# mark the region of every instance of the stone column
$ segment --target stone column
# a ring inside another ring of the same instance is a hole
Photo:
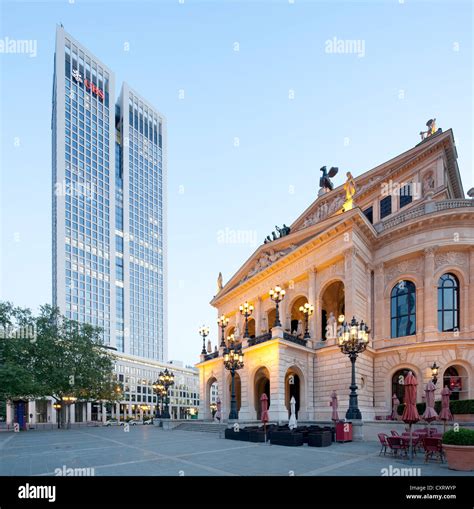
[[[105,423],[107,419],[107,416],[106,407],[104,403],[103,402],[101,406],[102,414],[102,423]]]
[[[12,425],[13,424],[14,416],[14,409],[13,405],[9,400],[6,405],[6,422],[8,425]]]
[[[423,329],[424,333],[433,333],[437,332],[437,294],[433,280],[433,276],[435,269],[434,256],[435,258],[435,249],[431,248],[424,249],[424,278],[423,301]]]
[[[28,422],[31,424],[35,424],[36,422],[36,401],[34,400],[30,400],[28,403]],[[31,413],[31,418],[30,416]]]
[[[355,266],[356,249],[353,246],[344,252],[344,270],[345,278],[344,276],[345,308],[345,318],[348,323],[356,313],[356,299],[355,276],[354,272]],[[360,317],[356,317],[357,320],[360,320]]]
[[[58,414],[57,410],[52,406],[56,402],[54,401],[51,402],[51,423],[53,424],[57,424],[58,422]]]
[[[86,407],[86,418],[87,422],[91,422],[92,418],[92,406],[91,402],[87,402]]]
[[[385,305],[384,292],[385,288],[384,281],[384,264],[380,263],[375,267],[374,282],[374,329],[371,333],[372,339],[374,342],[380,340],[390,338],[390,307],[385,311]]]
[[[469,289],[468,310],[468,314],[464,318],[464,323],[470,324],[470,331],[474,333],[474,320],[467,318],[474,316],[474,248],[471,248],[469,252]]]
[[[309,304],[314,305],[314,311],[313,315],[309,318],[309,331],[312,341],[316,341],[318,339],[316,334],[316,330],[317,316],[320,311],[317,306],[317,302],[316,301],[317,297],[316,292],[316,268],[312,268],[308,270],[308,298]]]
[[[283,422],[288,421],[289,417],[288,410],[285,405],[285,386],[284,382],[285,374],[284,369],[278,361],[270,367],[270,403],[269,414],[270,420],[274,421]],[[281,348],[278,355],[281,356]]]
[[[70,424],[75,423],[75,404],[71,404],[70,406],[69,404],[69,408]]]
[[[115,403],[115,417],[120,423],[120,403]],[[155,410],[154,413],[155,415]],[[154,409],[154,406],[153,407]]]
[[[255,335],[258,336],[262,333],[261,330],[262,324],[261,326],[262,308],[262,301],[261,297],[257,297],[255,301],[255,308],[254,312],[255,324]]]
[[[53,400],[48,400],[47,403],[47,422],[49,423],[53,423],[53,412],[54,408],[51,406],[55,403],[54,402]]]

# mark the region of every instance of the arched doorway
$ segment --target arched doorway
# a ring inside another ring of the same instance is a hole
[[[276,310],[274,307],[267,312],[267,321],[268,331],[270,332],[272,329],[274,325],[276,316]]]
[[[261,404],[260,399],[263,393],[267,394],[268,400],[268,405],[270,408],[270,375],[269,371],[266,367],[262,367],[257,370],[254,378],[255,408],[257,415],[257,419],[260,420],[261,416]]]
[[[296,417],[298,418],[300,409],[302,404],[302,385],[303,379],[301,372],[298,368],[294,367],[290,367],[287,371],[285,377],[285,405],[288,411],[288,417],[290,417],[291,410],[291,406],[290,404],[292,396],[295,398],[295,403]]]
[[[392,379],[392,388],[391,397],[395,394],[400,402],[403,403],[405,393],[404,380],[408,372],[408,371],[412,371],[413,374],[416,378],[416,373],[410,368],[403,368],[398,370],[393,374]],[[390,400],[390,406],[393,404]]]
[[[209,413],[210,418],[214,418],[214,416],[217,410],[217,406],[216,404],[218,396],[218,386],[216,377],[211,377],[207,382],[206,386],[205,399],[205,411]]]
[[[324,340],[337,337],[335,329],[339,315],[345,315],[345,296],[344,285],[342,281],[338,280],[328,285],[324,291],[320,299],[321,305],[321,338]]]
[[[451,390],[450,400],[460,400],[468,398],[468,381],[467,372],[465,368],[461,366],[457,365],[453,365],[448,367],[444,372],[443,377],[443,387],[447,386]]]
[[[305,320],[304,314],[299,310],[300,306],[304,306],[308,301],[305,296],[300,296],[294,301],[291,307],[291,328],[290,330],[291,334],[295,334],[297,332],[300,334],[304,334],[304,330]]]
[[[240,376],[236,371],[234,380],[235,386],[235,391],[237,406],[237,411],[240,411],[241,405],[241,381]],[[231,399],[232,397],[232,379],[231,375],[229,375],[228,380],[228,399],[229,404],[228,406],[230,412]]]
[[[256,323],[254,318],[249,318],[248,321],[248,325],[249,337],[251,338],[255,338],[256,334]]]

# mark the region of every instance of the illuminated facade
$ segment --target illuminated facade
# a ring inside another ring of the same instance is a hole
[[[338,347],[339,315],[364,321],[371,330],[368,348],[357,358],[356,370],[360,409],[364,420],[390,415],[393,395],[404,397],[399,375],[411,369],[418,379],[418,401],[422,401],[423,389],[432,376],[431,367],[434,361],[439,367],[437,399],[442,385],[451,386],[453,399],[474,399],[474,200],[465,198],[458,168],[453,132],[439,130],[428,135],[415,147],[353,179],[349,172],[345,186],[322,188],[317,198],[291,226],[291,230],[275,240],[267,239],[220,290],[211,303],[219,316],[226,315],[230,320],[224,336],[233,334],[242,344],[245,365],[236,375],[236,390],[240,420],[252,420],[260,418],[260,397],[264,391],[270,399],[269,413],[272,420],[288,421],[291,396],[295,396],[299,420],[331,419],[330,395],[335,389],[339,399],[339,416],[344,417],[349,401],[350,362]],[[223,368],[222,349],[202,356],[199,364],[201,396],[200,418],[209,418],[211,388],[217,383],[225,417],[230,413],[230,374]],[[268,291],[278,285],[287,291],[280,305],[281,327],[275,326],[275,305]],[[238,307],[247,300],[255,308],[248,322],[249,337],[244,337],[245,324]],[[307,302],[315,308],[308,322],[308,333],[305,338],[305,318],[300,309]]]

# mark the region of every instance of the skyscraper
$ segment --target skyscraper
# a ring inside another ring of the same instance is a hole
[[[102,327],[104,343],[120,352],[144,358],[167,361],[166,292],[166,121],[153,106],[125,83],[115,103],[115,74],[88,50],[65,32],[62,26],[57,27],[52,108],[53,236],[53,302],[67,317]]]

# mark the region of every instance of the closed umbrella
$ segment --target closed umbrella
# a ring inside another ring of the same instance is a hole
[[[413,461],[413,452],[412,429],[412,425],[420,420],[420,417],[416,407],[416,403],[417,387],[418,383],[415,376],[413,375],[412,371],[409,371],[404,380],[405,393],[404,398],[405,408],[402,416],[402,420],[409,425],[410,435],[410,461]]]
[[[266,444],[266,424],[269,420],[268,407],[268,399],[267,394],[263,393],[260,399],[261,405],[261,420],[264,424],[264,438]]]
[[[451,391],[446,385],[441,391],[442,400],[441,401],[441,410],[439,416],[440,420],[444,421],[444,431],[446,430],[446,426],[447,422],[453,420],[453,416],[452,415],[449,407]]]
[[[429,422],[433,421],[437,419],[438,415],[434,408],[435,400],[435,393],[436,387],[432,381],[429,381],[426,386],[425,391],[426,409],[422,416],[425,421]]]
[[[220,398],[217,398],[216,402],[217,410],[215,415],[215,419],[219,421],[220,423],[221,419],[221,402]]]
[[[337,395],[335,391],[333,391],[331,395],[331,400],[330,404],[332,407],[332,413],[331,420],[335,421],[336,422],[339,420],[338,411],[337,412],[338,406],[338,402]]]
[[[297,428],[296,411],[295,409],[296,405],[296,401],[294,397],[293,395],[290,401],[290,405],[291,411],[290,410],[289,429],[293,429]]]
[[[396,394],[393,394],[392,399],[392,411],[391,416],[392,420],[397,420],[398,418],[398,407],[400,404],[400,402]]]

